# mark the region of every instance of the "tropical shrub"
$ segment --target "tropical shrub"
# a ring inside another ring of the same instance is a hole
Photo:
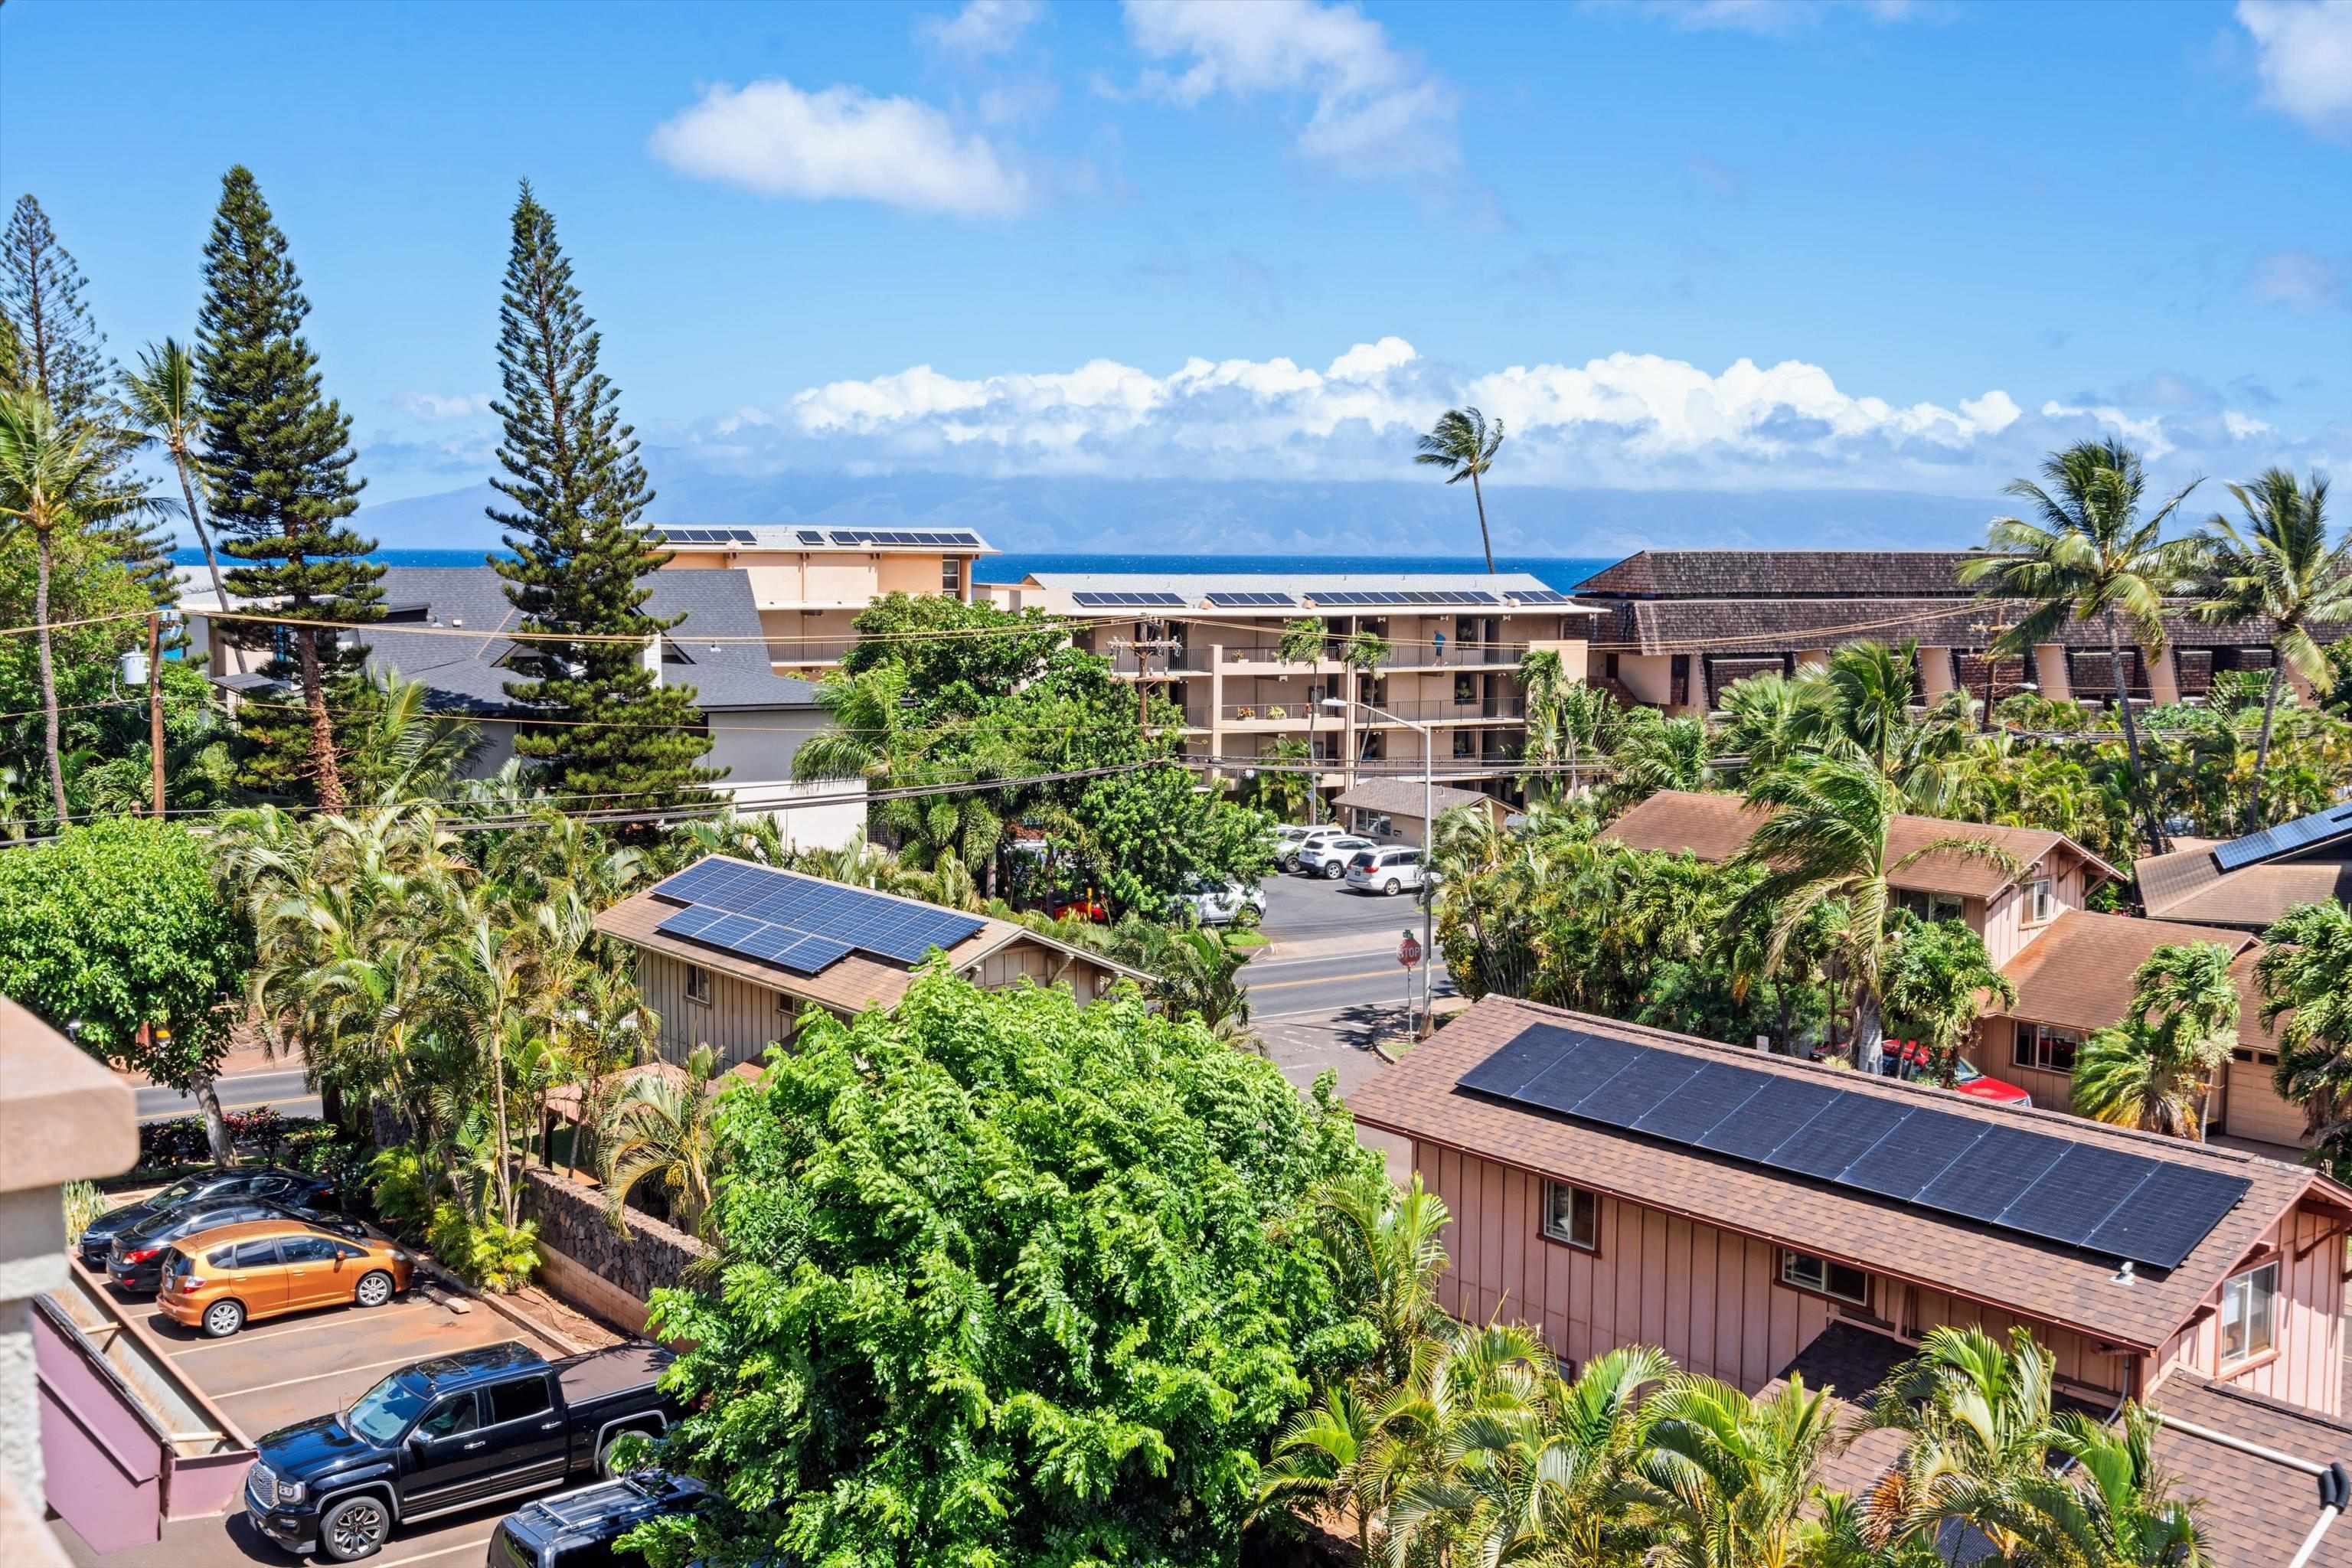
[[[442,1202],[435,1207],[425,1243],[440,1264],[470,1285],[492,1294],[506,1294],[523,1288],[541,1265],[536,1220],[525,1220],[510,1226],[493,1215],[477,1219],[456,1202]]]
[[[111,1207],[111,1203],[90,1181],[79,1180],[66,1184],[62,1189],[62,1200],[67,1243],[69,1247],[77,1244],[92,1221]]]

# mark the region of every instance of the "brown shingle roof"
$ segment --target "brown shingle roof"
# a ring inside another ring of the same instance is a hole
[[[2316,1478],[2301,1468],[2271,1460],[2166,1426],[2156,1439],[2156,1458],[2175,1480],[2177,1494],[2202,1501],[2198,1511],[2216,1562],[2228,1568],[2284,1568],[2319,1516]],[[2352,1425],[2177,1369],[2158,1384],[2146,1403],[2159,1412],[2318,1465],[2352,1461]],[[2324,1538],[2311,1561],[2315,1568],[2352,1568],[2352,1521],[2339,1520]]]
[[[1691,597],[1968,595],[1975,591],[1959,584],[1957,572],[1964,562],[1982,558],[1980,552],[1959,551],[1793,551],[1703,549],[1643,551],[1589,577],[1571,591],[1583,596],[1666,595]]]
[[[1639,1204],[2151,1351],[2181,1325],[2270,1225],[2308,1192],[2352,1205],[2352,1195],[2310,1171],[2209,1145],[2193,1145],[2095,1124],[2057,1112],[1992,1107],[1947,1090],[1883,1079],[1490,994],[1349,1099],[1356,1120],[1370,1127],[1454,1148]],[[2168,1161],[2197,1165],[2248,1179],[2252,1189],[2173,1271],[2141,1270],[2133,1285],[2116,1284],[2115,1260],[1600,1125],[1530,1111],[1457,1090],[1458,1078],[1532,1026],[1560,1023],[1676,1053],[1717,1059],[1728,1053],[1760,1072],[1833,1079],[1848,1092],[1906,1099],[1930,1095],[1946,1112]]]
[[[1694,650],[1715,654],[1768,650],[1797,652],[1868,638],[1889,642],[1915,639],[1925,646],[1981,647],[1987,635],[1973,628],[1998,619],[2015,620],[2017,605],[1951,597],[1778,598],[1709,597],[1633,601],[1622,606],[1610,635],[1642,655]],[[2262,622],[2208,624],[2184,613],[2164,619],[2169,643],[2185,647],[2263,647],[2269,634]],[[2069,619],[2053,628],[2046,640],[2072,649],[2105,652],[2107,636],[2100,624]]]
[[[2135,864],[2142,901],[2151,915],[2188,921],[2201,921],[2254,929],[2265,928],[2296,904],[2352,898],[2352,862],[2335,860],[2274,862],[2223,873],[2214,867],[2209,851],[2183,850]]]
[[[1636,848],[1671,852],[1688,851],[1702,860],[1724,862],[1743,849],[1767,814],[1748,808],[1742,796],[1721,793],[1663,791],[1630,809],[1601,835]],[[1895,817],[1887,836],[1890,864],[1942,838],[1965,837],[1994,844],[2030,868],[2063,845],[2097,871],[2112,879],[2121,874],[2061,834],[2050,831],[1906,816]],[[1948,852],[1938,852],[1891,874],[1888,881],[1896,888],[1982,899],[1992,897],[2009,881],[1997,864]]]
[[[1397,778],[1369,780],[1356,784],[1337,797],[1339,805],[1421,819],[1424,809],[1424,786],[1421,781]],[[1436,784],[1429,793],[1428,808],[1440,815],[1460,806],[1483,806],[1494,811],[1501,803],[1482,793]]]
[[[2120,1022],[2130,1003],[2133,973],[2158,946],[2214,942],[2230,952],[2241,994],[2241,1034],[2245,1042],[2273,1048],[2258,1022],[2259,996],[2253,992],[2252,971],[2260,945],[2244,931],[2084,910],[2068,910],[2011,959],[2002,971],[2019,990],[2017,1005],[2003,1010],[2010,1016],[2087,1032]]]

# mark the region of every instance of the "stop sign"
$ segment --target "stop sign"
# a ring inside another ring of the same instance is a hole
[[[1422,945],[1412,932],[1408,931],[1403,934],[1398,952],[1400,964],[1409,969],[1420,963],[1423,956]]]

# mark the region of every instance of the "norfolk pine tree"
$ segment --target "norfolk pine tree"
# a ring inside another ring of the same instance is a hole
[[[640,521],[651,496],[632,428],[620,420],[617,389],[598,371],[600,335],[583,309],[550,214],[525,182],[513,212],[510,257],[502,296],[499,350],[503,395],[493,406],[505,428],[498,457],[508,477],[490,481],[512,506],[488,508],[514,559],[492,559],[527,632],[577,636],[584,639],[523,641],[511,667],[528,679],[507,684],[506,694],[546,723],[519,727],[515,752],[533,764],[534,780],[570,809],[657,809],[694,799],[720,773],[696,765],[708,745],[691,688],[662,684],[645,661],[645,642],[584,640],[597,636],[650,639],[677,623],[643,613],[651,589],[643,580],[669,559]]]
[[[303,623],[366,622],[381,616],[380,566],[365,561],[374,543],[341,524],[359,505],[347,416],[322,392],[316,354],[299,332],[310,308],[279,231],[250,171],[240,165],[229,170],[205,255],[205,296],[199,314],[197,371],[209,439],[207,466],[215,517],[226,554],[249,563],[226,574],[231,594],[277,602],[272,616],[284,623],[293,658],[281,646],[263,669],[277,679],[299,677],[308,723],[262,703],[252,704],[244,730],[254,749],[245,763],[243,784],[274,793],[297,793],[309,781],[322,809],[340,812],[346,805],[328,700],[329,685],[361,669],[365,651],[341,646],[337,632],[305,628]],[[269,632],[231,622],[248,642],[267,644]]]

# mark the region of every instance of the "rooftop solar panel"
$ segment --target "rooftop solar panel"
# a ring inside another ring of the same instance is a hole
[[[1570,595],[1557,590],[1512,590],[1507,596],[1520,605],[1562,605],[1573,602]]]
[[[1433,590],[1311,591],[1308,596],[1319,605],[1351,607],[1402,606],[1444,607],[1480,607],[1499,605],[1501,602],[1494,594],[1481,590],[1436,591]]]
[[[2339,805],[2319,813],[2273,826],[2216,847],[2210,853],[2218,869],[2227,872],[2259,864],[2352,835],[2352,805]]]
[[[1218,591],[1209,593],[1205,597],[1210,605],[1226,607],[1296,607],[1297,600],[1287,593],[1260,591]]]
[[[821,531],[804,529],[796,531],[797,542],[805,545],[824,545],[827,542],[826,535]]]
[[[1842,1089],[1830,1083],[1558,1026],[1528,1027],[1456,1080],[1459,1089],[1724,1155],[1789,1173],[2159,1268],[2176,1268],[2251,1188],[2248,1180],[1876,1093]]]
[[[1156,608],[1181,607],[1185,602],[1181,595],[1169,592],[1083,591],[1073,594],[1073,601],[1083,607],[1098,608],[1148,607]]]
[[[687,906],[664,920],[656,930],[812,974],[856,950],[906,963],[919,962],[932,947],[951,948],[984,929],[984,921],[958,911],[936,909],[789,872],[711,857],[669,878],[653,889],[659,899]]]

